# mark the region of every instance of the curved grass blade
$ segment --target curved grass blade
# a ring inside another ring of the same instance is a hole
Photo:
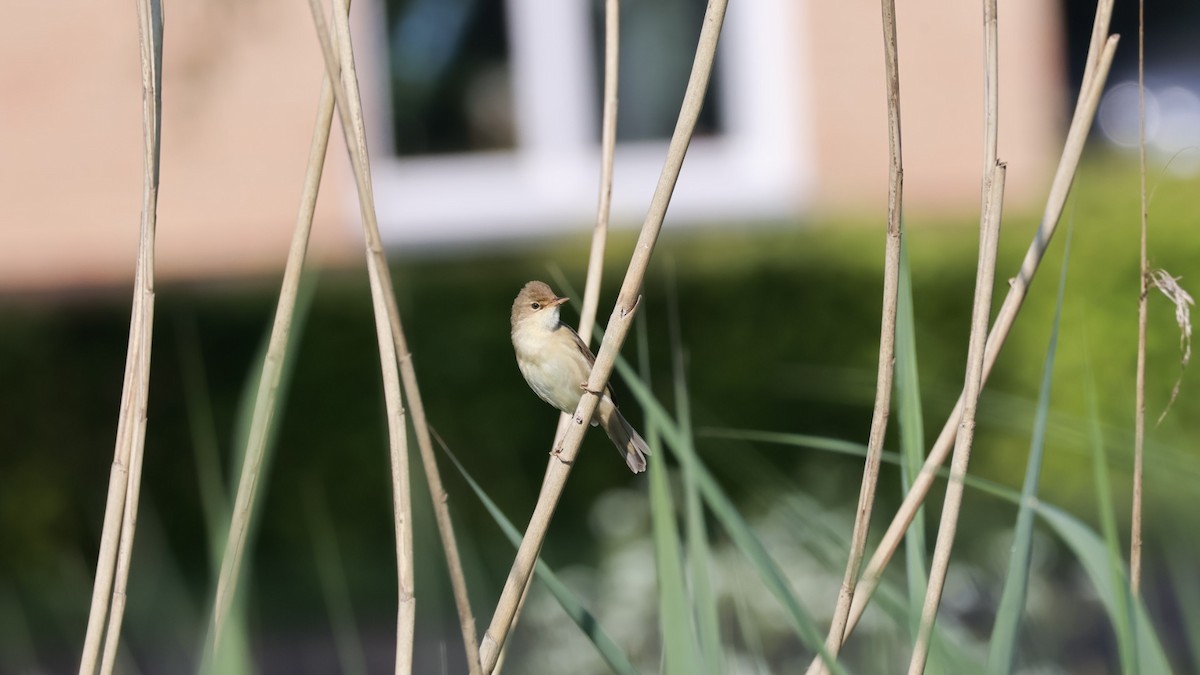
[[[1094,480],[1098,514],[1104,543],[1107,551],[1101,558],[1105,563],[1107,582],[1112,590],[1111,605],[1106,602],[1116,635],[1123,673],[1138,673],[1134,665],[1139,661],[1137,636],[1134,631],[1130,608],[1133,599],[1123,573],[1120,542],[1116,524],[1105,450],[1100,424],[1094,384],[1089,377],[1086,383],[1086,391],[1089,410],[1089,427],[1093,459]],[[1093,582],[1099,586],[1100,580],[1094,577]]]
[[[914,306],[910,269],[907,253],[907,234],[901,248],[896,346],[896,399],[900,436],[902,490],[906,495],[912,482],[925,462],[925,441],[916,349]],[[909,597],[910,629],[915,637],[926,590],[928,562],[926,553],[925,510],[922,505],[917,511],[905,536],[905,555]]]
[[[1040,516],[1072,550],[1092,582],[1102,603],[1115,624],[1119,615],[1129,616],[1129,589],[1123,567],[1113,568],[1110,547],[1091,528],[1073,516],[1052,505],[1039,503],[1037,509]],[[1136,638],[1138,647],[1133,667],[1122,672],[1144,675],[1168,675],[1173,671],[1144,606],[1140,601],[1133,604],[1130,634],[1125,639]]]
[[[1169,575],[1169,586],[1174,592],[1176,605],[1179,609],[1186,645],[1191,661],[1191,673],[1200,668],[1200,579],[1195,572],[1195,562],[1198,558],[1198,552],[1193,542],[1183,542],[1177,545],[1169,547],[1165,552],[1165,559]]]
[[[1032,505],[1036,497],[1043,456],[1055,359],[1066,283],[1072,232],[1069,228],[1057,292],[1056,307],[1040,385],[1031,443],[1022,490],[1007,574],[991,636],[987,670],[995,675],[1012,673],[1015,665],[1020,625],[1026,603],[1032,554],[1033,521],[1034,513]]]
[[[690,675],[700,672],[700,665],[696,660],[699,653],[693,629],[685,585],[685,574],[680,550],[681,546],[667,473],[656,428],[652,423],[648,428],[649,442],[654,451],[650,457],[652,468],[648,476],[650,484],[650,506],[659,585],[660,622],[663,632],[665,671],[668,675]]]
[[[815,652],[827,656],[823,638],[811,617],[801,604],[782,571],[739,511],[695,453],[684,441],[679,428],[651,392],[646,384],[637,378],[629,364],[618,358],[615,366],[644,411],[647,420],[655,420],[662,432],[664,441],[687,471],[692,471],[702,496],[739,550],[750,560],[763,582],[785,609],[794,630],[803,643]],[[832,673],[843,674],[847,671],[833,659],[826,658]]]
[[[753,675],[770,675],[771,671],[770,667],[763,655],[766,651],[765,646],[754,617],[742,592],[742,579],[736,578],[732,581],[737,590],[731,594],[733,597],[735,613],[738,619],[737,623],[745,648],[744,657],[750,664],[743,664],[743,668],[751,667]]]
[[[659,591],[660,621],[663,638],[664,672],[668,675],[693,675],[700,672],[699,651],[693,627],[685,583],[685,574],[676,516],[660,441],[657,422],[652,418],[647,420],[647,439],[653,451],[648,459],[653,468],[648,473],[651,517]],[[646,323],[644,312],[636,320],[638,355],[643,376],[648,378],[649,368],[648,343],[646,336]]]
[[[548,565],[539,559],[535,568],[535,574],[556,599],[568,615],[592,642],[600,655],[614,672],[620,675],[638,675],[639,671],[633,665],[624,652],[603,629],[598,620],[581,602],[576,595],[562,583]],[[440,438],[435,435],[435,439],[443,451],[450,459],[505,535],[515,547],[520,545],[521,535]]]
[[[728,478],[738,484],[753,484],[765,493],[786,495],[783,501],[793,520],[806,522],[802,544],[812,557],[828,569],[840,574],[850,546],[850,540],[843,523],[827,518],[812,516],[825,511],[825,507],[816,499],[807,494],[785,475],[761,460],[752,448],[745,447],[736,449],[737,464],[729,470],[736,472]],[[939,668],[948,673],[981,673],[984,668],[983,660],[969,648],[962,646],[972,642],[958,627],[948,622],[942,622],[934,635],[933,649]],[[892,638],[906,645],[910,643],[911,609],[908,604],[908,593],[901,585],[885,577],[875,592],[874,606],[891,620],[900,632]],[[881,668],[877,664],[897,658],[898,653],[907,651],[907,645],[892,652],[875,644],[882,636],[872,635],[866,654],[860,653],[858,667],[866,673],[889,672],[887,667]],[[879,654],[882,661],[876,662],[862,656]],[[840,656],[849,667],[849,651],[843,651]],[[887,461],[898,463],[900,459],[894,456]]]
[[[262,428],[260,475],[261,482],[255,492],[250,511],[253,515],[266,494],[279,426],[285,409],[297,355],[317,285],[318,273],[305,271],[300,276],[288,331],[279,353],[276,367],[277,385],[260,399],[260,383],[266,369],[272,333],[271,325],[266,329],[249,376],[243,386],[239,402],[233,444],[235,455],[230,462],[232,466],[241,466],[250,443],[251,428],[257,423]],[[254,672],[246,626],[245,598],[249,582],[238,584],[238,589],[229,602],[220,647],[215,653],[207,647],[202,652],[200,673],[234,674]],[[234,474],[233,483],[227,490],[218,485],[201,485],[202,493],[225,499],[220,519],[205,523],[214,561],[212,587],[216,590],[227,538],[232,506],[228,499],[235,493],[237,478]],[[258,525],[257,518],[251,517],[246,527],[245,550],[241,567],[248,570],[252,567],[253,547]],[[211,623],[204,645],[211,645],[213,640]],[[212,480],[214,475],[199,475],[198,481]],[[205,447],[198,446],[196,451],[203,454]]]
[[[721,675],[725,670],[725,659],[721,642],[718,600],[713,590],[711,577],[712,563],[702,500],[694,471],[686,467],[682,472],[684,502],[686,549],[693,605],[703,671],[709,675]],[[685,350],[682,340],[673,260],[668,278],[668,323],[671,348],[675,403],[682,439],[693,454],[695,448],[692,429],[690,397],[687,384]]]
[[[1115,584],[1111,554],[1100,535],[1076,517],[1052,505],[1035,500],[1031,505],[1064,544],[1069,547],[1094,585],[1114,626],[1121,619],[1122,601],[1128,597],[1128,586],[1118,565],[1116,577],[1120,582]],[[833,439],[787,433],[722,429],[705,431],[705,436],[782,444],[862,457],[867,453],[865,445]],[[1140,669],[1123,671],[1152,675],[1172,672],[1168,660],[1143,603],[1134,604],[1135,629],[1139,647],[1138,658]],[[967,474],[963,479],[966,486],[1019,506],[1022,502],[1022,496],[1011,488]],[[896,465],[902,461],[896,452],[884,452],[882,461]],[[943,468],[937,474],[944,480],[949,474]]]

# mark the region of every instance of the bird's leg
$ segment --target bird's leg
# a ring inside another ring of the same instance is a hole
[[[595,395],[598,399],[604,396],[604,392],[593,391],[588,388],[588,382],[584,382],[580,384],[581,391]],[[583,419],[576,413],[574,420],[576,424],[583,424]],[[594,417],[592,426],[596,426],[596,422]]]
[[[557,459],[562,463],[569,466],[573,464],[573,461],[569,461],[563,458],[562,455],[563,448],[561,444],[559,444],[552,450],[548,453],[553,457]]]

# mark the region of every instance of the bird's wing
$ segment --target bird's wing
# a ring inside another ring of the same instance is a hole
[[[589,365],[589,369],[595,365],[595,357],[588,347],[579,336],[574,329],[564,323],[560,324],[561,328],[566,330],[573,339],[576,345],[585,357]],[[606,385],[604,393],[615,403],[615,399],[612,392],[611,386]]]

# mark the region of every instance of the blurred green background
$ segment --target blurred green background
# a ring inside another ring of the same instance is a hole
[[[706,430],[749,429],[803,433],[866,443],[874,387],[882,280],[883,222],[724,223],[676,232],[669,219],[644,288],[643,310],[656,395],[671,404],[668,284],[674,278],[699,450],[771,550],[793,565],[801,595],[819,618],[832,607],[844,559],[791,558],[791,546],[818,523],[850,531],[862,460],[782,446],[748,444],[706,435]],[[248,580],[247,631],[261,673],[333,672],[339,668],[313,545],[339,553],[367,670],[388,671],[394,634],[395,568],[383,406],[368,287],[363,269],[321,271],[315,282],[266,483]],[[0,631],[0,672],[70,672],[78,664],[110,466],[128,329],[129,290],[114,288],[85,295],[0,298]],[[1121,524],[1128,524],[1137,317],[1137,176],[1129,157],[1097,155],[1085,162],[1059,231],[983,397],[971,473],[1019,489],[1067,230],[1074,231],[1041,497],[1093,523],[1097,514],[1087,442],[1087,386],[1097,393]],[[163,287],[158,290],[143,494],[126,624],[127,672],[177,672],[192,665],[206,624],[213,568],[203,509],[203,473],[216,461],[225,486],[236,480],[238,410],[272,317],[278,278]],[[507,326],[512,297],[529,278],[582,288],[589,236],[525,247],[393,260],[396,289],[430,422],[513,522],[523,527],[536,497],[557,415],[530,392],[515,367]],[[590,433],[542,555],[567,578],[636,659],[654,665],[657,618],[636,614],[619,590],[653,589],[653,558],[647,558],[646,478],[630,475],[602,435]],[[1187,614],[1170,569],[1196,566],[1197,421],[1200,417],[1196,367],[1185,369],[1179,398],[1161,425],[1153,426],[1180,374],[1180,341],[1172,307],[1155,291],[1150,299],[1145,590],[1157,627],[1180,672],[1195,671]],[[936,436],[961,387],[975,266],[977,216],[905,223],[914,287],[917,341],[927,438]],[[1036,565],[1044,592],[1027,625],[1030,660],[1058,663],[1065,672],[1116,672],[1111,630],[1069,555],[1050,537],[1041,537]],[[1004,571],[1014,508],[969,489],[947,599],[948,622],[963,629],[966,642],[987,635]],[[417,457],[413,451],[418,593],[417,672],[459,672],[462,662],[454,612]],[[509,568],[513,551],[445,457],[440,458],[481,632]],[[1196,201],[1200,179],[1152,175],[1150,259],[1194,290],[1200,247]],[[563,672],[599,672],[586,641],[536,589],[511,654],[510,672],[554,672],[569,651],[582,662]],[[1037,214],[1005,213],[995,308],[1036,227]],[[599,322],[606,318],[633,242],[627,229],[611,237]],[[872,534],[879,535],[898,501],[899,474],[885,466]],[[763,646],[772,664],[792,664],[798,646]],[[627,416],[640,426],[638,407],[617,383]],[[806,506],[780,517],[778,505],[798,499]],[[327,515],[333,539],[313,527]]]

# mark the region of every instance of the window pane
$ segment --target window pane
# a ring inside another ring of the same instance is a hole
[[[674,128],[691,68],[706,6],[706,0],[625,0],[621,2],[619,79],[618,86],[618,141],[628,141],[669,138]],[[721,70],[718,59],[707,93],[696,131],[697,136],[713,135],[722,131],[722,121],[716,102],[721,80]],[[591,1],[597,109],[602,107],[604,50],[604,0]],[[598,127],[594,137],[599,138]]]
[[[510,148],[515,144],[510,80],[508,70],[509,52],[504,3],[496,0],[386,0],[394,136],[397,155],[416,155]]]

